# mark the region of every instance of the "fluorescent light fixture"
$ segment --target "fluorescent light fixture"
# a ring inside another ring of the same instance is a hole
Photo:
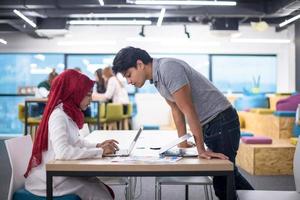
[[[146,38],[138,37],[130,37],[126,38],[127,43],[128,42],[136,42],[155,43],[155,42],[160,44],[167,45],[176,46],[176,45],[180,46],[184,45],[191,46],[219,46],[221,45],[220,42],[214,41],[205,41],[193,40],[186,38],[170,38],[152,37],[144,37]]]
[[[1,38],[0,39],[0,43],[5,44],[6,46],[7,42],[7,41]]]
[[[37,25],[31,20],[24,15],[19,11],[15,9],[14,8],[13,12],[25,21],[30,25],[35,28],[36,28]]]
[[[188,0],[184,1],[184,0],[173,1],[165,0],[166,1],[159,0],[155,1],[149,0],[135,0],[137,1],[132,1],[133,3],[143,5],[198,5],[215,6],[236,6],[236,1],[218,1],[214,0],[210,1],[192,1]]]
[[[70,20],[69,23],[71,25],[150,25],[153,23],[149,20]]]
[[[59,46],[89,46],[106,45],[115,45],[116,43],[116,41],[112,41],[107,40],[103,41],[61,41],[56,44]]]
[[[160,14],[160,15],[157,22],[157,26],[161,26],[162,24],[163,19],[165,14],[166,9],[164,8],[162,8]]]
[[[288,39],[262,39],[246,38],[233,38],[232,37],[231,42],[238,43],[265,43],[263,44],[268,43],[268,44],[273,43],[284,44],[292,42]]]
[[[99,0],[100,5],[103,6],[104,6],[104,0]]]
[[[70,17],[73,18],[143,18],[158,17],[160,13],[90,13],[88,14],[71,14]]]
[[[68,30],[66,29],[36,29],[35,31],[39,36],[44,37],[50,37],[48,38],[54,37],[63,36],[68,33]]]
[[[287,20],[286,20],[278,25],[280,26],[278,27],[282,27],[294,21],[295,21],[300,18],[300,14],[299,14],[295,16]]]

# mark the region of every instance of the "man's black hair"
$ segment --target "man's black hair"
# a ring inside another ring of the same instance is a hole
[[[153,59],[146,51],[142,49],[129,46],[122,49],[118,52],[114,59],[112,68],[115,74],[116,74],[119,72],[123,73],[132,67],[136,67],[136,64],[137,60],[140,60],[145,64],[151,63]]]

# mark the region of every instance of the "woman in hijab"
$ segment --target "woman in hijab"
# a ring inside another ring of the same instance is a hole
[[[113,153],[118,149],[116,140],[107,140],[102,143],[90,143],[79,136],[79,129],[83,128],[84,118],[82,111],[87,108],[91,101],[92,90],[94,82],[85,75],[74,70],[66,70],[54,79],[50,91],[47,104],[40,124],[38,129],[36,138],[34,142],[32,154],[27,170],[25,174],[26,179],[25,186],[26,190],[38,196],[46,196],[46,174],[45,167],[46,163],[54,159],[69,160],[92,158],[100,158],[104,155]],[[114,199],[113,191],[111,189],[96,178],[64,177],[55,177],[53,181],[54,196],[60,196],[68,194],[77,194],[80,198],[85,200],[108,199]]]

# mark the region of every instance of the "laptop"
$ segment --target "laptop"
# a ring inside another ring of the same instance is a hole
[[[160,152],[159,150],[159,154],[161,157],[168,156],[172,156],[189,157],[197,157],[198,155],[198,153],[196,147],[194,148],[172,148],[184,141],[192,137],[192,135],[188,133],[189,134],[185,134],[185,135],[178,138],[173,141],[165,146],[161,148]]]
[[[110,154],[104,156],[106,157],[126,157],[130,156],[131,153],[134,148],[135,145],[143,129],[142,126],[138,131],[134,139],[130,145],[129,149],[120,149],[113,154]]]

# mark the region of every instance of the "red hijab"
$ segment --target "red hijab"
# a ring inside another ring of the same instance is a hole
[[[36,138],[34,143],[31,157],[28,166],[27,170],[24,176],[27,177],[31,169],[38,166],[42,160],[42,152],[48,150],[48,123],[50,115],[58,104],[63,103],[63,109],[66,114],[76,123],[79,129],[81,129],[83,125],[84,121],[84,117],[83,113],[80,108],[80,104],[83,99],[92,88],[95,83],[83,74],[74,70],[66,70],[58,76],[53,80],[48,98],[48,101],[44,111],[43,116],[40,123],[37,131]]]

